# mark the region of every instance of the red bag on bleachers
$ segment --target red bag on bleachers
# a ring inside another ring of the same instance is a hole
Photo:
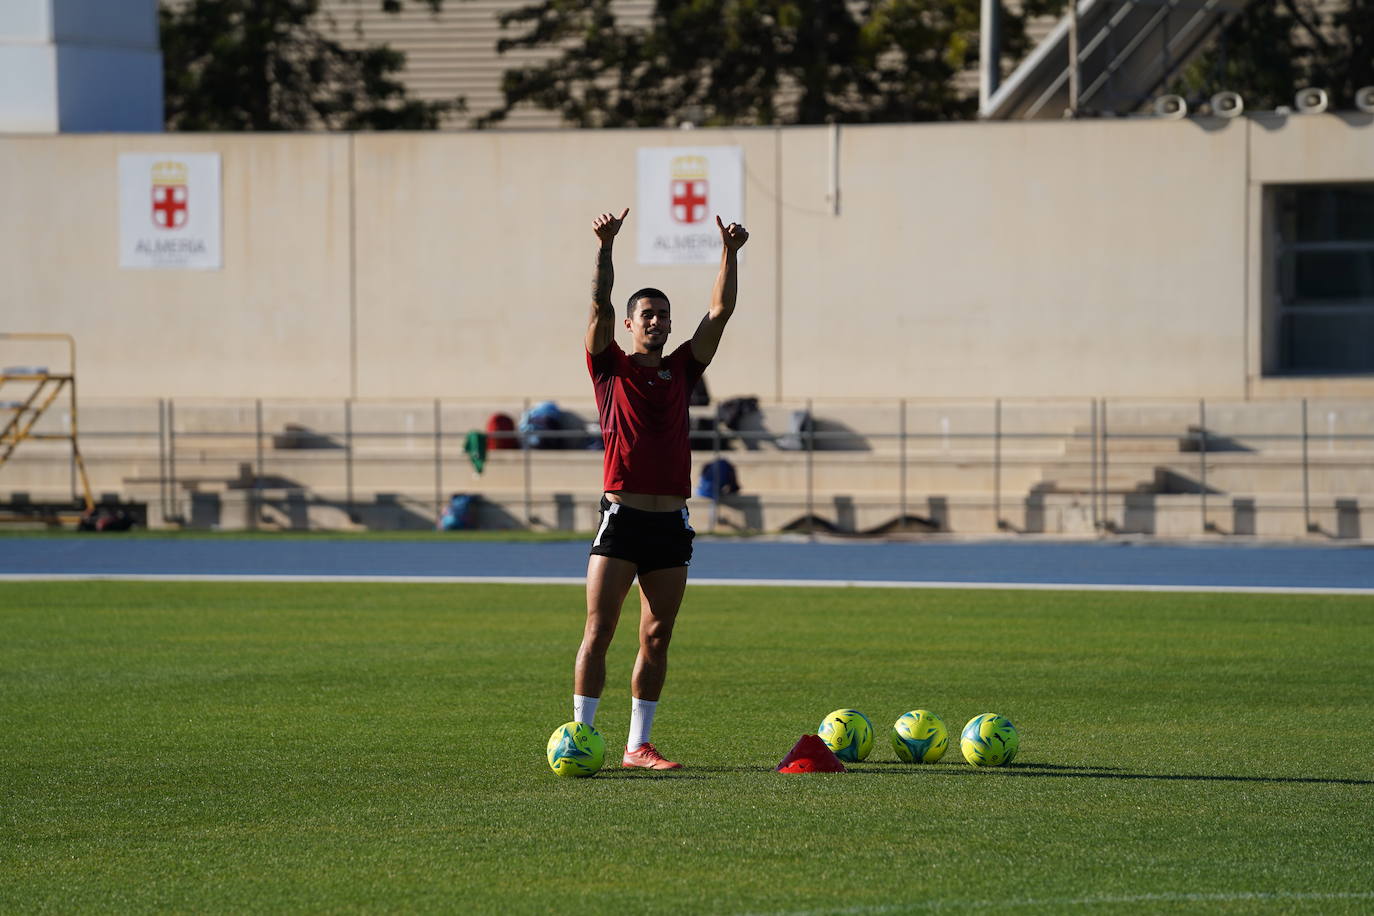
[[[488,438],[488,449],[515,449],[519,447],[519,443],[514,420],[510,416],[503,413],[494,413],[488,419],[486,425],[486,431]]]

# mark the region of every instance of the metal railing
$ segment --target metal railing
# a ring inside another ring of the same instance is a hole
[[[736,464],[745,485],[740,498],[710,501],[708,526],[815,532],[931,531],[1083,533],[1265,534],[1262,516],[1273,534],[1361,536],[1360,513],[1374,510],[1374,400],[1175,401],[1087,398],[1073,401],[984,400],[763,403],[753,418],[727,425],[714,407],[694,408],[693,479],[705,462],[722,458]],[[574,403],[568,427],[533,432],[495,433],[488,438],[487,474],[475,477],[463,449],[469,431],[483,430],[489,413],[527,414],[533,399],[490,405],[441,398],[422,402],[163,401],[83,405],[85,457],[97,486],[156,504],[155,516],[174,524],[196,524],[193,502],[211,491],[250,503],[244,522],[254,526],[286,492],[298,502],[335,505],[344,516],[368,524],[367,512],[384,494],[409,507],[408,525],[431,524],[454,491],[475,492],[503,509],[502,525],[562,527],[588,517],[601,481],[592,408]],[[575,506],[554,522],[543,517],[555,496]],[[131,470],[155,458],[155,473]],[[0,477],[0,493],[20,487]]]

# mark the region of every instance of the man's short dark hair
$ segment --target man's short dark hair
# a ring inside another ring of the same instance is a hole
[[[638,300],[646,298],[657,299],[661,299],[665,301],[669,301],[667,296],[662,291],[655,288],[641,288],[632,294],[627,302],[627,309],[626,313],[627,317],[632,317],[634,312],[635,304]]]

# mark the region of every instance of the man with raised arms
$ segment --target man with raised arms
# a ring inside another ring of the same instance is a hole
[[[674,770],[681,765],[664,758],[650,741],[651,727],[666,675],[670,639],[686,587],[693,535],[685,502],[690,493],[689,395],[717,350],[724,329],[735,308],[738,252],[749,237],[743,225],[716,220],[723,248],[710,308],[688,341],[664,354],[672,323],[669,298],[658,289],[642,288],[629,297],[623,323],[633,340],[628,354],[615,341],[616,312],[611,300],[613,243],[629,212],[627,207],[618,217],[605,212],[592,223],[599,243],[585,347],[605,442],[603,488],[598,529],[591,548],[587,578],[587,619],[574,670],[574,720],[592,725],[606,678],[606,656],[631,584],[638,578],[640,593],[639,650],[631,678],[632,698],[631,724],[622,766]]]

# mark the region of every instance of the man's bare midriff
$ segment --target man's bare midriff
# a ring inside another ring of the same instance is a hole
[[[605,497],[612,502],[621,504],[633,509],[656,512],[671,512],[680,510],[686,506],[685,498],[672,495],[650,494],[642,494],[623,491],[606,491]]]

